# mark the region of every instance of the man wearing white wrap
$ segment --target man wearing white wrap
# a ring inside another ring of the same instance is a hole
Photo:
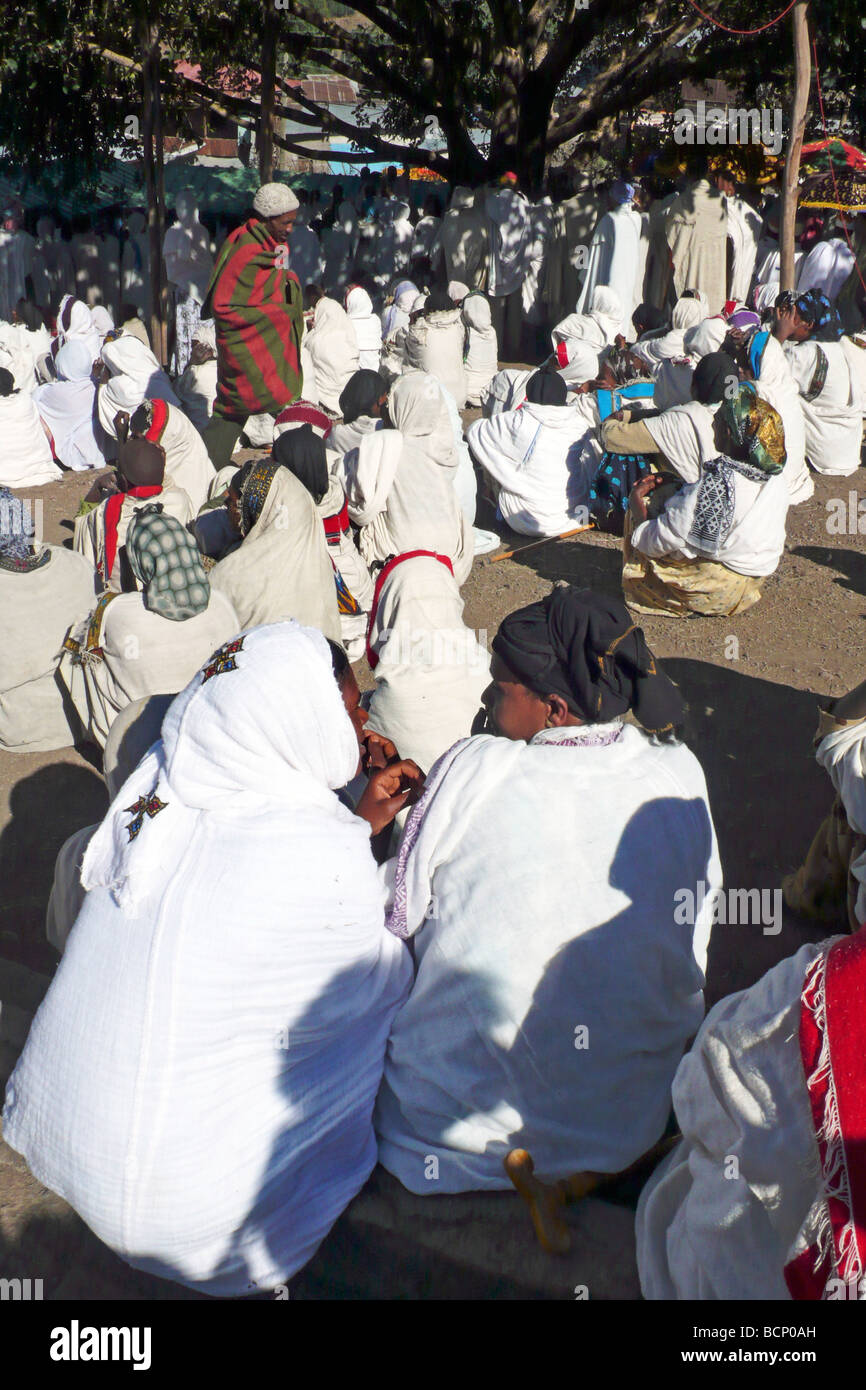
[[[583,314],[591,308],[594,292],[599,287],[608,287],[615,292],[622,306],[622,315],[616,330],[631,339],[634,335],[631,317],[641,298],[642,280],[639,251],[641,232],[641,218],[632,205],[635,191],[633,185],[617,179],[611,187],[608,197],[608,210],[599,222],[592,239],[586,276],[577,303],[577,314]]]

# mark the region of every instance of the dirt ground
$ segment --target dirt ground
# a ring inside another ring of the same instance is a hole
[[[648,643],[681,688],[688,705],[687,740],[705,769],[728,887],[773,889],[800,861],[833,796],[827,779],[814,762],[812,746],[818,696],[838,696],[863,679],[863,622],[866,617],[866,558],[860,536],[827,534],[827,501],[857,491],[862,473],[848,479],[817,478],[814,498],[789,512],[786,552],[757,606],[739,618],[644,619]],[[6,1011],[33,1009],[58,960],[44,939],[44,918],[56,853],[67,836],[102,816],[108,802],[94,751],[69,749],[36,755],[0,755],[0,999]],[[190,1296],[181,1289],[129,1272],[74,1220],[61,1201],[35,1183],[14,1154],[0,1142],[0,1274],[21,1272],[21,1241],[26,1231],[57,1273],[54,1296],[151,1298]],[[612,538],[591,534],[535,546],[509,560],[477,559],[464,591],[466,623],[492,637],[504,614],[545,594],[557,579],[619,595],[620,543]],[[706,1004],[752,983],[775,962],[828,932],[785,911],[781,932],[771,936],[759,926],[716,926],[710,953]],[[41,490],[43,537],[51,542],[70,544],[71,519],[93,476],[71,475]],[[8,1026],[0,1029],[0,1087],[18,1051]],[[526,546],[526,538],[512,536],[481,507],[477,524],[500,531],[507,545]],[[69,1271],[69,1241],[80,1254],[77,1274]],[[362,686],[371,684],[364,665],[358,671]]]

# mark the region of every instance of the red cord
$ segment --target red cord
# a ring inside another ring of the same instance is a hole
[[[687,0],[701,17],[728,33],[743,36],[754,35],[772,27],[787,15],[798,1],[792,0],[790,4],[779,14],[775,18],[756,28],[750,29],[737,29],[722,24],[711,15],[702,10],[693,0]]]
[[[825,139],[830,141],[826,122],[817,56],[816,40],[813,36],[812,44],[816,81],[816,86],[822,123]],[[855,258],[855,268],[862,287],[866,291],[866,283],[863,278],[851,240],[845,215],[841,208],[837,208],[842,224],[843,230],[848,246]],[[835,168],[830,155],[830,168],[833,182],[836,204],[840,203]]]

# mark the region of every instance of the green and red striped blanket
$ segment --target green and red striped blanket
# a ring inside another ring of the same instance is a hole
[[[228,419],[242,421],[252,414],[275,414],[300,396],[302,384],[300,357],[303,304],[299,279],[287,268],[288,246],[274,240],[263,221],[254,217],[231,233],[222,246],[206,295],[201,316],[215,318],[218,366],[216,411]]]

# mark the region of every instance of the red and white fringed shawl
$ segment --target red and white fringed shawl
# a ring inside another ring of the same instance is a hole
[[[835,942],[828,951],[817,958],[806,973],[801,999],[799,1042],[819,1153],[823,1194],[801,1234],[808,1244],[785,1268],[785,1280],[793,1299],[866,1298],[866,1051],[866,926],[854,935]]]

